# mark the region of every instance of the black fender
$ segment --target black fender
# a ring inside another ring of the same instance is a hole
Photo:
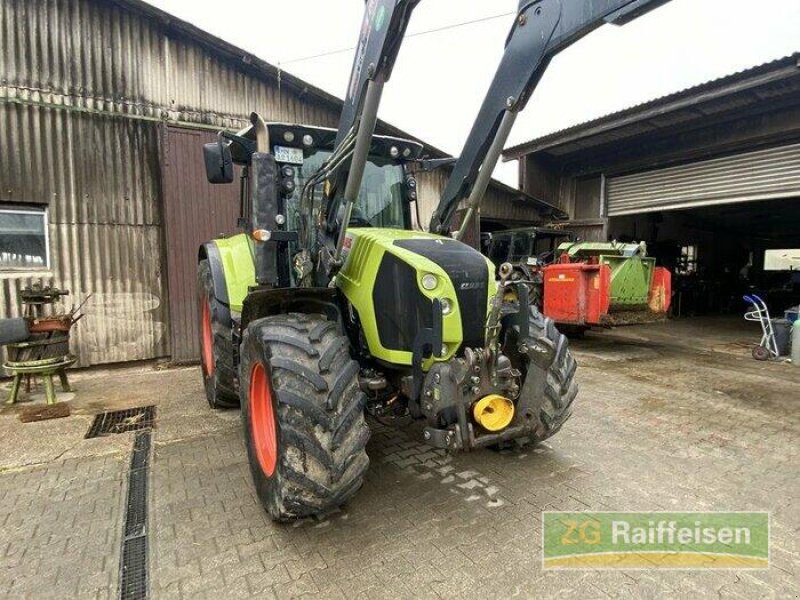
[[[213,286],[214,296],[219,303],[225,306],[226,309],[230,310],[230,305],[225,278],[224,270],[220,254],[218,249],[213,242],[207,242],[200,247],[198,254],[198,262],[207,259],[211,270]]]
[[[241,318],[241,330],[244,331],[250,322],[264,317],[291,312],[325,314],[329,320],[338,322],[343,331],[345,331],[340,305],[341,301],[340,292],[335,288],[308,288],[304,287],[286,288],[278,288],[260,287],[251,290],[244,301]]]

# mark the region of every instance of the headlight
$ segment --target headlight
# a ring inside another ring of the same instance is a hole
[[[430,291],[434,290],[438,285],[438,279],[435,274],[428,273],[422,276],[421,282],[424,290]]]
[[[305,134],[307,135],[304,135],[302,140],[304,145],[308,147],[312,146],[314,143],[314,139],[311,135]]]
[[[441,306],[443,315],[449,315],[452,311],[452,303],[449,299],[445,298],[441,298],[440,301]]]
[[[283,133],[283,138],[285,142],[290,143],[294,141],[295,137],[294,133],[290,131],[287,131]]]
[[[390,157],[395,158],[399,157],[400,153],[399,149],[395,146],[390,147]]]

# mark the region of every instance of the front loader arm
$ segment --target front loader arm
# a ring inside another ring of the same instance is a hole
[[[390,77],[412,12],[420,0],[367,0],[365,13],[347,92],[340,119],[334,152],[328,162],[334,172],[332,180],[332,190],[325,209],[325,221],[322,233],[324,238],[331,240],[336,236],[336,247],[333,263],[334,267],[339,263],[341,248],[353,204],[359,192],[377,119],[377,114],[383,87]]]
[[[448,233],[454,213],[465,198],[469,198],[466,214],[456,238],[462,237],[471,218],[478,208],[517,115],[525,106],[554,56],[604,23],[624,24],[670,0],[521,0],[515,22],[507,39],[504,54],[480,111],[431,220],[430,231],[438,233]]]
[[[346,95],[338,127],[336,142],[337,148],[353,127],[358,128],[363,113],[367,88],[369,81],[374,81],[383,85],[390,77],[412,12],[420,0],[368,0]]]

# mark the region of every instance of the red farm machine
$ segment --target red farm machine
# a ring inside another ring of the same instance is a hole
[[[486,253],[495,264],[510,263],[513,267],[512,279],[528,282],[529,300],[564,330],[580,331],[591,328],[647,322],[665,318],[670,306],[671,294],[671,274],[668,269],[656,266],[656,258],[648,257],[645,243],[597,242],[578,241],[568,232],[557,229],[531,227],[492,233]]]

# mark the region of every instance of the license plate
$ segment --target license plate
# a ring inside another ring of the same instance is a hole
[[[274,146],[274,156],[276,161],[282,163],[286,163],[302,165],[304,161],[303,149],[279,146]]]

